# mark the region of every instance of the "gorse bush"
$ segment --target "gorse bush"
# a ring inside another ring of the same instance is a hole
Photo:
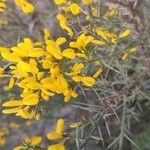
[[[10,99],[5,98],[2,102],[2,113],[12,117],[14,115],[23,119],[41,121],[39,120],[44,119],[45,105],[51,105],[51,101],[55,101],[56,96],[64,99],[65,105],[73,104],[76,107],[84,110],[90,112],[90,116],[79,119],[69,122],[64,118],[58,118],[56,125],[55,131],[51,132],[47,132],[47,139],[41,135],[29,135],[21,139],[21,143],[13,150],[42,150],[46,149],[51,150],[78,149],[86,148],[86,144],[91,141],[98,143],[103,146],[108,143],[108,149],[115,145],[116,149],[121,149],[123,144],[124,138],[135,144],[130,138],[129,131],[131,118],[136,116],[131,106],[135,99],[138,92],[135,86],[133,79],[136,72],[135,66],[132,66],[130,58],[134,55],[137,49],[136,45],[138,38],[133,37],[135,31],[121,16],[118,8],[104,5],[105,1],[101,2],[98,0],[54,0],[54,4],[57,10],[55,17],[57,25],[54,30],[61,31],[61,36],[57,33],[52,32],[48,25],[40,29],[41,37],[35,39],[31,37],[20,37],[24,39],[10,46],[1,45],[0,50],[1,59],[0,78],[7,80],[4,86],[4,90],[10,93],[15,89],[15,95],[11,94]],[[25,0],[13,0],[13,5],[16,4],[19,12],[31,16],[36,13],[36,2],[32,2]],[[12,25],[5,20],[5,13],[10,13],[11,4],[5,0],[0,0],[0,13],[4,15],[0,22],[1,26]],[[0,145],[6,144],[6,138],[9,133],[9,129],[1,127],[0,130]],[[115,122],[117,128],[121,130],[118,135],[113,134],[109,128],[110,121]],[[107,127],[105,129],[108,135],[103,135],[101,128],[101,123]],[[19,124],[12,123],[10,128],[18,128]],[[80,100],[80,97],[84,97],[85,101]],[[64,129],[66,123],[67,130]],[[53,4],[51,0],[48,3]],[[105,138],[107,139],[105,143]]]

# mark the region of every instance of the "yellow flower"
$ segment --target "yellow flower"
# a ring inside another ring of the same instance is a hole
[[[26,107],[23,106],[24,103],[23,100],[10,100],[10,101],[3,103],[3,105],[1,106],[5,107],[9,107],[5,109],[2,111],[4,114],[13,114],[13,113],[17,115],[15,116],[20,116],[26,119],[32,119],[34,117],[34,113],[33,111],[29,112],[29,108],[28,106]]]
[[[129,55],[129,52],[125,52],[122,57],[122,61],[123,59],[124,61],[128,59]]]
[[[34,94],[27,95],[23,100],[23,104],[26,105],[34,105],[38,104],[39,100],[39,96],[38,93],[32,93]]]
[[[67,3],[67,0],[54,0],[54,1],[57,5],[61,5]]]
[[[90,87],[94,85],[95,83],[95,79],[89,76],[84,76],[86,77],[82,77],[82,81],[85,85]]]
[[[35,117],[35,119],[39,121],[41,118],[41,114],[42,113],[38,112]]]
[[[46,48],[49,53],[54,57],[57,59],[62,59],[62,55],[60,47],[57,45],[57,43],[51,40],[47,40],[46,42],[47,46],[47,48]]]
[[[72,30],[67,24],[67,19],[64,15],[60,14],[58,14],[56,18],[58,19],[60,27],[68,32],[68,35],[71,37],[73,37],[74,34]]]
[[[36,146],[40,144],[42,142],[42,138],[39,136],[29,136],[25,137],[25,143],[26,143],[32,146]]]
[[[21,107],[13,107],[15,108],[4,109],[2,112],[5,114],[9,114],[18,113],[16,112],[20,111]]]
[[[47,134],[47,138],[51,140],[53,140],[63,138],[64,123],[64,120],[63,119],[59,119],[57,122],[57,126],[56,127],[55,132],[51,132]],[[52,145],[48,147],[48,150],[65,150],[65,147],[64,142],[60,142],[60,143]]]
[[[85,85],[90,87],[94,85],[95,83],[95,79],[89,76],[73,76],[72,79],[76,82],[81,82],[85,84]]]
[[[44,37],[45,41],[49,39],[50,39],[51,35],[48,29],[49,28],[44,28],[44,32],[43,30],[44,34]]]
[[[23,150],[24,147],[22,146],[18,146],[13,149],[14,150]]]
[[[67,48],[69,49],[65,49],[62,53],[62,55],[70,59],[74,59],[76,56],[76,54],[73,49]]]
[[[138,50],[134,47],[135,48],[132,48],[128,51],[131,53],[133,53],[137,51]]]
[[[70,128],[77,128],[82,125],[82,121],[78,121],[80,122],[74,122],[70,124]]]
[[[57,126],[56,127],[55,132],[51,132],[47,134],[47,138],[50,139],[50,140],[63,138],[63,134],[62,133],[64,129],[64,120],[63,119],[59,119],[57,122]]]
[[[3,52],[8,52],[9,50],[9,48],[4,47],[0,47],[0,54]]]
[[[70,7],[68,6],[64,6],[66,7],[61,7],[59,8],[60,10],[65,12],[66,13],[70,12]]]
[[[7,51],[3,51],[1,54],[2,57],[8,61],[13,62],[17,62],[21,59],[20,58],[16,53],[12,53]]]
[[[82,63],[77,63],[75,64],[74,64],[72,68],[70,73],[66,73],[66,75],[70,76],[79,74],[84,67],[84,64]]]
[[[4,12],[4,10],[6,7],[6,6],[5,2],[0,2],[0,12]]]
[[[70,44],[70,47],[79,49],[84,48],[92,41],[95,39],[91,36],[86,36],[86,34],[84,33],[80,35],[77,39],[78,40],[74,42],[70,42],[69,46]]]
[[[29,112],[29,106],[27,106],[25,107],[20,109],[16,114],[16,116],[19,116],[25,119],[32,119],[34,117],[35,113],[34,111]]]
[[[76,3],[72,3],[70,6],[70,10],[73,15],[78,15],[80,12],[80,6]]]
[[[46,43],[47,47],[46,48],[49,53],[54,57],[57,59],[61,60],[62,58],[63,60],[63,56],[68,58],[70,59],[74,59],[76,56],[76,54],[73,49],[69,48],[66,49],[61,52],[60,45],[64,44],[66,42],[66,38],[61,37],[57,39],[56,42],[52,40],[47,40]]]
[[[0,67],[0,77],[4,76],[3,75],[3,68]]]
[[[31,3],[27,2],[27,0],[14,0],[15,3],[19,6],[20,6],[24,13],[32,13],[33,12],[35,8],[34,7]]]
[[[17,65],[16,64],[16,69],[18,69],[18,73],[23,77],[26,77],[30,74],[28,73],[37,74],[39,70],[36,65],[35,67],[33,64],[24,62],[25,61],[19,61]]]
[[[128,29],[126,30],[121,33],[120,33],[118,37],[121,38],[123,38],[129,35],[130,34],[130,30]]]
[[[70,89],[67,90],[63,92],[64,96],[65,96],[64,101],[67,102],[72,98],[70,97],[74,97],[74,98],[78,96],[78,95],[74,90]]]
[[[20,57],[40,57],[44,55],[44,50],[39,47],[36,47],[35,49],[34,44],[29,38],[25,38],[24,41],[24,42],[18,44],[17,47],[12,47],[11,50],[12,51]]]
[[[89,5],[93,3],[93,0],[82,0],[82,3],[85,5]]]
[[[19,100],[12,100],[8,101],[2,104],[3,107],[9,107],[18,106],[22,106],[23,105],[23,101]]]
[[[137,49],[135,47],[133,48],[132,48],[125,52],[124,53],[122,57],[122,60],[125,60],[123,61],[128,60],[130,54],[134,53],[134,51],[135,53]]]
[[[4,12],[5,7],[6,9],[6,5],[5,1],[0,1],[0,12]]]
[[[59,144],[55,144],[53,145],[48,147],[48,150],[65,150],[65,148],[64,143],[57,143]]]
[[[104,28],[100,27],[97,27],[96,30],[97,35],[101,37],[103,37],[101,38],[107,41],[108,42],[112,42],[110,43],[115,44],[117,41],[117,35],[113,33],[111,33]]]
[[[102,74],[103,70],[102,66],[101,68],[98,69],[93,76],[93,78],[97,78],[98,76]]]
[[[13,77],[11,77],[9,83],[8,88],[11,89],[14,87],[15,83],[15,81]]]

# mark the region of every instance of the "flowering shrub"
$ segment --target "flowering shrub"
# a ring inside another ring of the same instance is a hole
[[[62,95],[65,102],[75,101],[81,94],[81,90],[93,90],[100,100],[100,97],[98,92],[100,85],[100,80],[108,79],[109,69],[120,75],[123,75],[118,69],[116,63],[120,63],[120,66],[128,60],[129,56],[136,52],[135,44],[132,44],[133,40],[132,35],[133,30],[128,26],[122,26],[122,22],[118,23],[120,17],[118,8],[109,7],[99,10],[99,1],[89,0],[80,0],[76,1],[70,0],[53,0],[58,10],[56,17],[57,23],[61,29],[63,36],[53,35],[48,27],[43,27],[42,39],[37,40],[27,37],[15,44],[10,46],[1,45],[0,50],[1,59],[6,65],[0,67],[0,78],[4,78],[9,82],[4,88],[5,91],[10,91],[14,89],[18,90],[19,96],[16,93],[15,97],[9,99],[2,102],[3,112],[5,114],[14,114],[24,119],[36,119],[38,122],[42,116],[43,102],[47,103],[52,100],[53,97]],[[55,140],[60,139],[60,142],[51,145],[46,147],[41,144],[44,140],[42,137],[37,135],[28,137],[22,140],[22,145],[16,147],[14,150],[20,150],[31,149],[40,150],[44,149],[53,150],[64,150],[66,145],[71,141],[77,141],[77,143],[77,147],[80,147],[78,144],[81,143],[81,148],[87,140],[83,141],[78,141],[76,139],[74,131],[87,126],[92,123],[97,126],[101,118],[101,115],[110,110],[110,108],[115,109],[119,102],[115,106],[114,102],[107,102],[102,104],[103,108],[95,114],[91,121],[83,118],[82,120],[70,123],[71,133],[64,133],[64,119],[58,119],[55,131],[47,133],[47,138],[50,140]],[[18,7],[18,9],[27,15],[31,15],[37,10],[35,5],[26,0],[14,0],[14,2]],[[6,0],[0,0],[0,13],[4,12],[6,7]],[[0,134],[0,144],[4,144],[5,140],[2,133],[2,137]],[[95,127],[91,126],[90,132],[94,131]],[[123,44],[128,42],[131,41],[129,46]],[[107,64],[108,60],[112,60]],[[115,64],[110,64],[110,62]]]

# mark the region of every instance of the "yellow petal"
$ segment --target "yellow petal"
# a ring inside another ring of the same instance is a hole
[[[41,118],[41,113],[37,113],[35,117],[35,118],[38,122]]]
[[[38,145],[42,142],[42,138],[38,136],[35,136],[32,140],[31,145]]]
[[[66,49],[62,52],[62,55],[70,59],[74,59],[76,56],[76,55],[73,49],[68,49],[70,48]]]
[[[38,90],[40,88],[40,84],[36,82],[30,82],[26,84],[27,88],[35,90]]]
[[[124,59],[124,61],[128,59],[129,55],[129,53],[127,52],[123,54],[122,59],[123,61]]]
[[[63,119],[59,119],[57,122],[56,131],[56,133],[62,133],[64,129],[64,120]]]
[[[76,3],[72,3],[70,6],[70,11],[73,13],[71,14],[78,15],[80,12],[80,6]]]
[[[18,68],[21,74],[28,73],[38,73],[38,71],[39,71],[37,67],[30,65],[30,64],[23,61],[19,61],[17,65]]]
[[[82,63],[78,63],[74,64],[74,66],[72,68],[73,73],[74,72],[82,70],[84,68],[84,64]]]
[[[1,56],[5,59],[12,62],[17,62],[21,59],[18,57],[19,56],[14,53],[11,53],[6,51],[5,53],[5,51],[1,53]]]
[[[58,143],[60,144],[55,144],[51,146],[48,147],[48,150],[65,150],[65,148],[64,143]]]
[[[45,54],[43,49],[41,48],[34,48],[29,52],[28,56],[31,57],[40,57],[44,55]]]
[[[31,94],[27,96],[23,99],[23,104],[26,105],[35,105],[39,102],[39,98],[38,94]]]
[[[3,107],[8,107],[19,106],[23,105],[23,101],[19,100],[11,100],[2,104]]]
[[[55,94],[47,90],[48,89],[41,88],[42,91],[45,95],[50,96],[54,96]]]
[[[16,115],[16,116],[20,116],[26,119],[32,119],[33,117],[33,113],[31,113],[27,110],[25,109],[21,109]]]
[[[8,88],[10,89],[14,87],[15,83],[15,81],[13,77],[12,76],[9,82]]]
[[[77,128],[82,124],[81,120],[80,122],[74,122],[70,124],[70,127],[73,128]]]
[[[76,82],[81,82],[82,80],[82,76],[73,76],[72,79]]]
[[[52,133],[48,133],[47,136],[48,139],[53,140],[63,138],[62,133],[58,133],[54,132]]]
[[[2,111],[4,114],[8,114],[17,113],[21,108],[20,107],[16,107],[14,108],[9,109],[5,109]]]
[[[51,53],[51,55],[57,59],[62,59],[62,56],[61,51],[57,44],[53,41],[52,40],[48,40],[47,42],[46,40],[47,48],[46,47],[47,51]]]
[[[80,45],[76,42],[70,42],[69,46],[73,48],[80,48],[82,46]]]
[[[119,38],[123,38],[129,35],[130,34],[130,30],[128,29],[126,30],[119,35]]]
[[[62,37],[58,37],[60,38],[57,38],[56,42],[58,46],[64,44],[66,42],[66,38]]]
[[[85,76],[87,77],[82,77],[82,81],[86,86],[90,86],[89,87],[94,85],[95,83],[95,79],[89,76]]]
[[[67,0],[54,0],[54,1],[57,5],[61,5],[67,2]]]
[[[51,36],[50,32],[49,32],[48,28],[44,28],[44,32],[43,30],[44,34],[45,41],[48,40]]]
[[[24,147],[22,146],[18,146],[13,149],[14,150],[23,150]]]
[[[103,73],[103,68],[102,67],[98,69],[93,76],[93,78],[97,78],[100,74],[101,76],[102,71]]]
[[[9,52],[9,48],[4,47],[0,47],[0,53],[5,52]]]
[[[128,51],[131,53],[133,53],[137,51],[137,49],[136,48],[132,48]]]

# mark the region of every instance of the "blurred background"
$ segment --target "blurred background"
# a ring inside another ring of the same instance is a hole
[[[129,134],[132,139],[124,140],[122,150],[134,150],[138,149],[143,150],[150,150],[150,80],[150,0],[108,0],[105,2],[105,6],[112,6],[119,7],[120,12],[125,21],[134,28],[135,31],[135,38],[139,38],[138,43],[138,51],[129,63],[133,68],[130,70],[134,75],[133,79],[135,85],[133,95],[138,88],[139,94],[131,104],[135,118],[129,123],[130,129]],[[88,119],[91,115],[91,111],[89,111],[92,105],[96,106],[99,103],[95,100],[96,98],[89,92],[86,93],[88,100],[88,104],[89,109],[87,110],[80,105],[86,101],[85,96],[81,91],[80,95],[75,102],[71,102],[69,105],[63,102],[63,97],[57,96],[53,97],[52,100],[46,103],[43,103],[42,118],[40,121],[19,119],[19,118],[12,115],[5,115],[1,113],[2,109],[1,105],[0,106],[0,150],[13,150],[13,147],[20,143],[24,136],[33,135],[38,135],[42,136],[45,142],[44,145],[49,145],[50,142],[47,140],[46,135],[47,132],[55,128],[57,118],[64,118],[68,122],[80,120],[83,118]],[[32,15],[28,16],[20,12],[19,8],[11,1],[13,0],[8,0],[9,6],[7,13],[0,14],[0,46],[10,46],[14,45],[20,41],[25,37],[29,37],[34,40],[39,40],[43,38],[42,31],[43,27],[48,27],[51,31],[54,38],[60,36],[64,35],[61,30],[57,23],[55,16],[57,12],[57,9],[53,1],[54,0],[32,0],[32,1],[36,8],[36,10]],[[84,149],[87,150],[105,150],[109,145],[109,149],[116,150],[114,146],[115,142],[110,142],[121,129],[118,130],[118,122],[113,118],[105,122],[100,122],[102,136],[99,142],[98,138],[96,142],[90,142],[85,145]],[[8,82],[7,79],[0,79],[0,104],[2,104],[4,101],[17,95],[18,89],[14,89],[9,92],[4,91],[3,86]],[[70,143],[70,147],[68,147],[68,150],[77,149],[72,146],[73,143]],[[0,61],[0,66],[6,66],[5,62]],[[1,138],[1,135],[5,135],[5,138]],[[5,22],[1,22],[4,18]],[[69,131],[69,130],[66,126],[66,130]]]

